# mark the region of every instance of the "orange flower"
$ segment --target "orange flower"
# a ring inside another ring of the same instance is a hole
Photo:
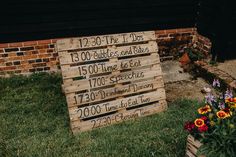
[[[216,113],[218,118],[223,119],[229,117],[230,117],[230,113],[224,112],[226,111],[220,110],[222,111],[219,111]]]
[[[236,103],[236,97],[234,98],[229,98],[225,99],[225,102],[228,103],[228,102],[231,103]]]
[[[225,102],[228,103],[231,108],[236,108],[236,97],[234,98],[229,98],[225,99]]]
[[[236,103],[232,104],[230,104],[231,109],[232,108],[236,108]]]
[[[230,108],[226,108],[222,110],[227,114],[227,117],[230,117],[232,115],[232,111],[231,113]]]
[[[209,105],[205,105],[205,106],[198,109],[198,113],[201,114],[205,114],[212,111],[211,110],[211,109]]]
[[[196,119],[194,122],[195,126],[200,127],[204,126],[204,124],[205,124],[203,119],[199,118],[200,119]]]

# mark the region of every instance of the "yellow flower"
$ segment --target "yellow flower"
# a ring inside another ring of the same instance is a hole
[[[218,111],[216,114],[218,118],[223,119],[224,119],[231,116],[230,113],[226,113],[225,111],[221,110],[222,111]]]
[[[204,124],[205,124],[203,119],[199,118],[200,119],[196,119],[194,122],[195,126],[200,127],[204,126]]]
[[[230,107],[232,108],[236,108],[236,103],[230,103]]]
[[[225,99],[225,103],[236,103],[236,97],[234,98],[227,98]]]
[[[230,117],[232,115],[232,111],[230,111],[230,108],[226,108],[222,110],[227,114],[227,117]]]
[[[236,98],[230,98],[225,100],[227,101],[227,102],[231,108],[236,108]]]
[[[215,125],[215,122],[214,121],[210,121],[210,125],[213,126]]]
[[[205,106],[198,109],[198,113],[201,114],[205,114],[212,111],[211,110],[211,109],[209,105],[205,105]]]

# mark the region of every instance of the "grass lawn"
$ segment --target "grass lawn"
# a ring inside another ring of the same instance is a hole
[[[0,156],[15,156],[30,157],[34,156],[47,157],[55,157],[59,156],[66,157],[74,156],[78,157],[89,156],[99,156],[103,157],[107,156],[122,157],[130,156],[137,157],[149,157],[153,156],[162,157],[183,157],[185,153],[185,145],[187,133],[183,129],[183,123],[192,118],[198,106],[196,101],[186,100],[179,100],[169,104],[169,109],[165,112],[140,119],[134,120],[100,129],[98,129],[73,136],[70,131],[69,126],[69,121],[65,97],[61,90],[61,79],[60,75],[54,74],[48,74],[42,73],[40,74],[34,74],[29,77],[17,76],[6,79],[0,78]]]

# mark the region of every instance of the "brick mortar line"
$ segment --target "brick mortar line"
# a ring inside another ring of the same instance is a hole
[[[204,70],[208,73],[212,74],[215,77],[223,81],[227,86],[231,88],[236,92],[236,78],[232,77],[231,75],[224,71],[219,69],[216,67],[212,66],[205,62],[200,62],[196,61],[195,63],[194,61],[194,65],[202,70]]]

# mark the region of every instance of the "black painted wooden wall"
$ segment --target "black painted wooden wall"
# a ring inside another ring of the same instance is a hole
[[[236,58],[236,8],[234,0],[201,0],[200,3],[198,10],[197,23],[198,32],[203,35],[206,36],[211,39],[212,42],[216,41],[217,45],[216,49],[219,49],[221,57],[225,57],[225,59],[227,59]]]
[[[197,0],[99,0],[95,1],[89,0],[5,0],[0,3],[1,7],[0,12],[0,42],[9,42],[31,40],[54,38],[79,36],[86,35],[92,35],[123,32],[138,31],[157,29],[179,28],[184,27],[194,27],[196,22],[197,4]]]

